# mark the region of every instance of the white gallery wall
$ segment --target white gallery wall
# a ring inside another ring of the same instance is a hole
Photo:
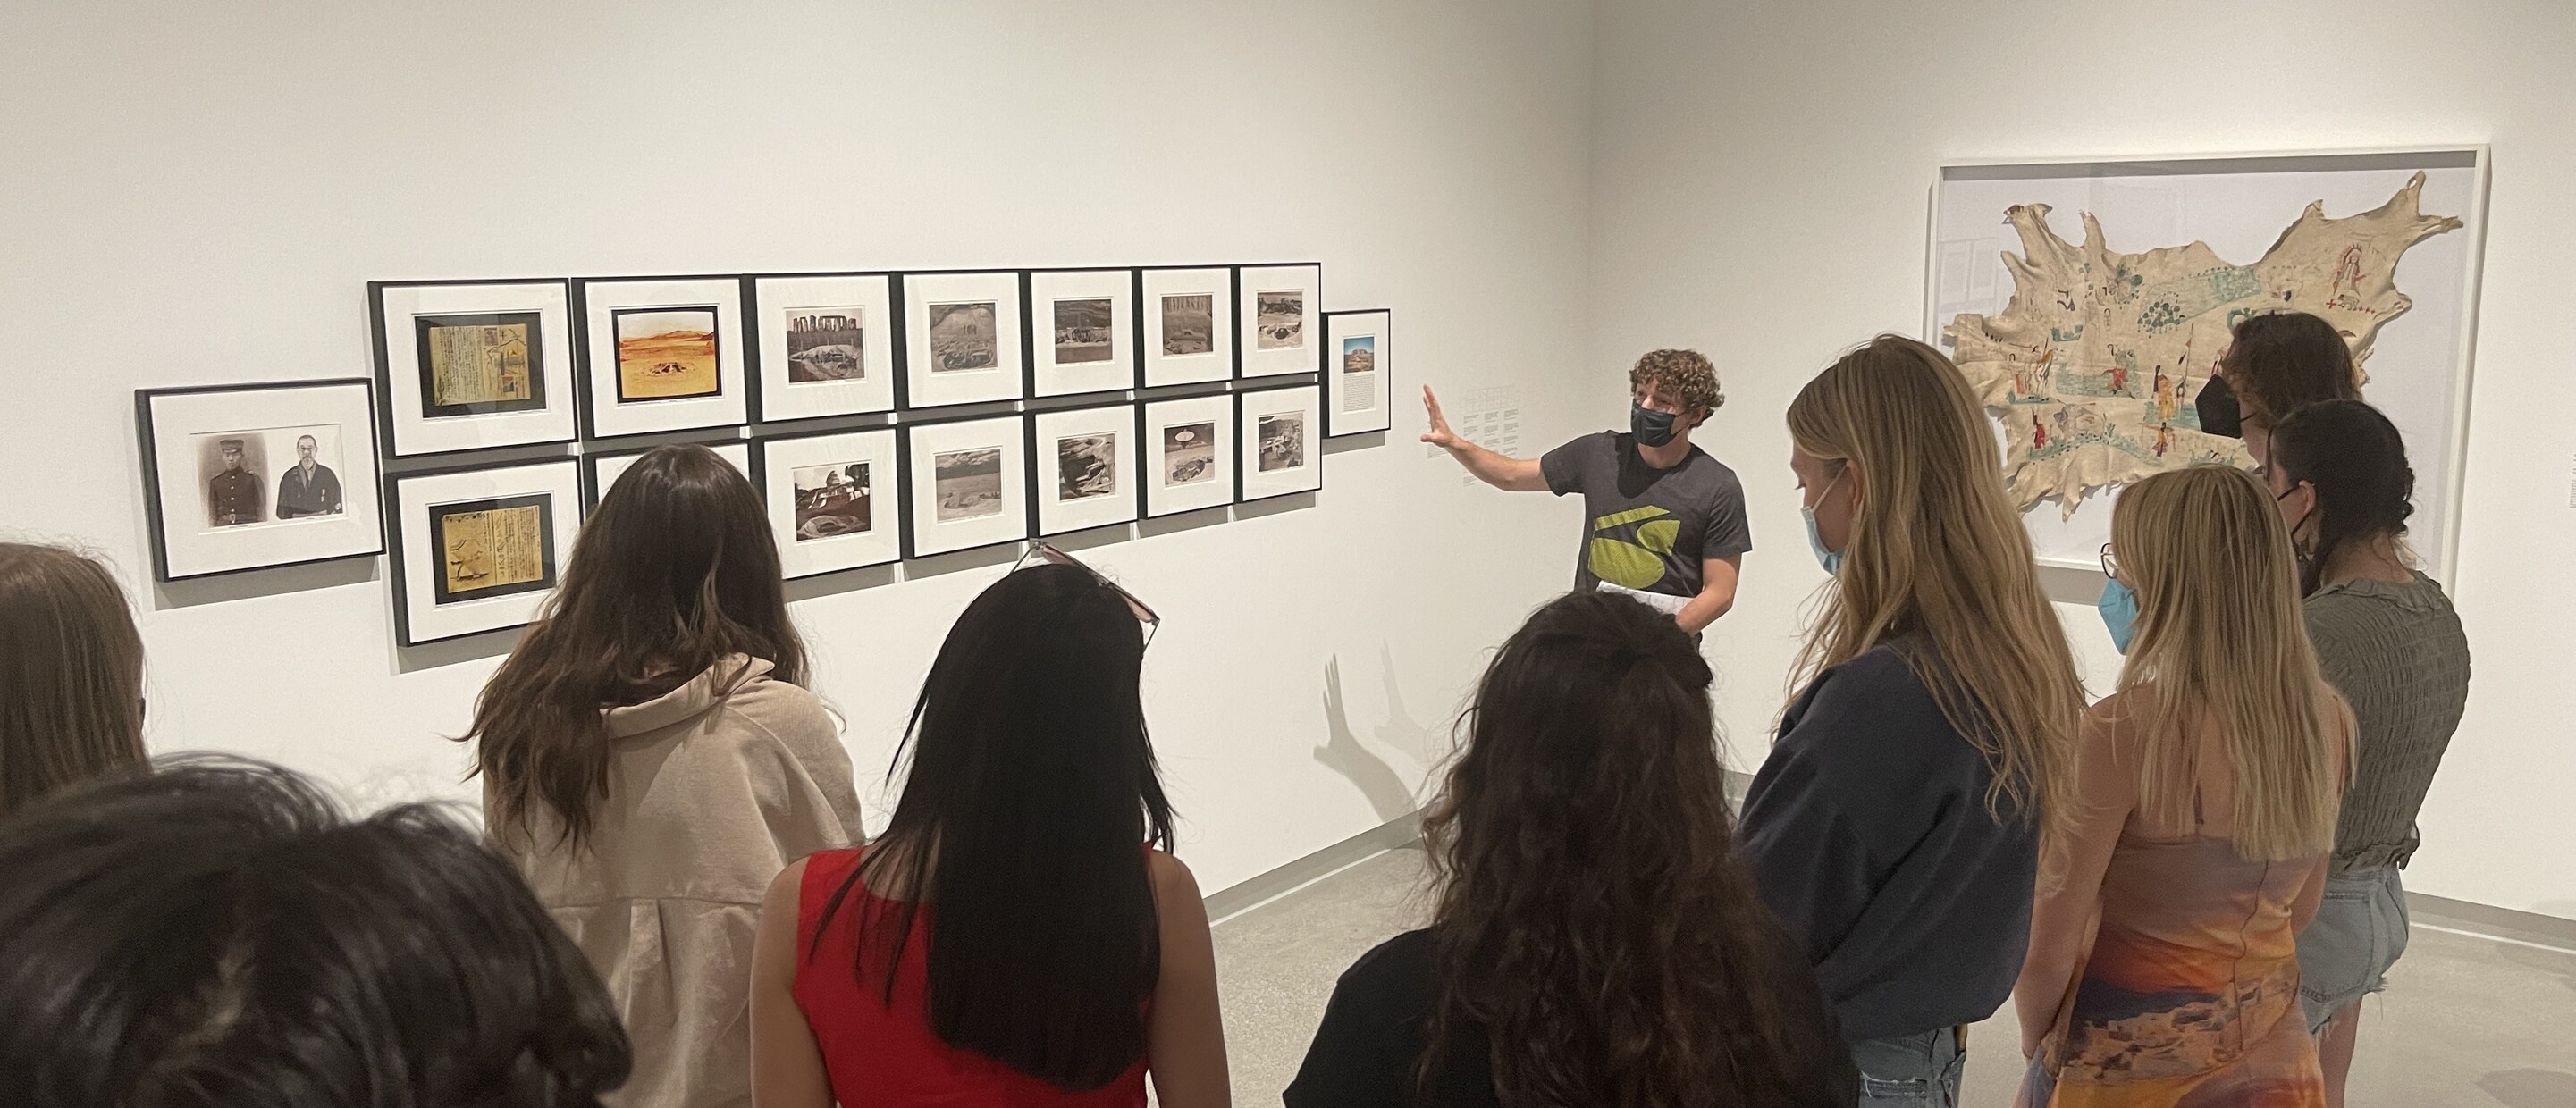
[[[400,279],[1322,260],[1327,307],[1394,307],[1398,411],[1422,382],[1519,388],[1534,439],[1570,436],[1582,416],[1591,10],[1552,2],[1020,3],[138,3],[5,0],[0,18],[0,534],[85,543],[116,563],[137,600],[148,648],[151,745],[246,752],[318,774],[362,801],[474,797],[458,735],[502,645],[396,651],[381,560],[156,588],[136,467],[133,389],[368,374],[365,282]],[[1183,853],[1212,892],[1404,814],[1485,651],[1567,578],[1573,508],[1540,496],[1500,502],[1467,494],[1447,460],[1425,456],[1408,415],[1380,446],[1330,454],[1321,496],[1209,526],[1146,525],[1146,535],[1084,551],[1166,616],[1146,661],[1150,720],[1184,824]],[[801,582],[795,607],[871,801],[919,681],[955,613],[1008,563],[934,558],[919,580]]]
[[[2553,0],[2426,5],[2398,2],[2090,4],[2044,2],[1727,4],[1604,0],[1596,8],[1589,364],[1603,374],[1647,347],[1684,342],[1714,354],[1731,401],[1699,441],[1744,474],[1758,550],[1746,559],[1744,600],[1708,637],[1723,678],[1722,712],[1739,766],[1756,765],[1766,747],[1807,601],[1823,578],[1805,549],[1781,414],[1799,387],[1845,348],[1883,330],[1915,335],[1922,325],[1928,192],[1941,161],[2051,159],[2491,143],[2493,172],[2454,593],[2475,653],[2470,709],[2421,818],[2425,844],[2407,877],[2413,891],[2576,918],[2576,804],[2567,679],[2576,662],[2565,628],[2576,611],[2576,577],[2562,568],[2576,543],[2576,426],[2565,259],[2576,247],[2576,10]],[[2089,604],[2060,604],[2097,693],[2109,690],[2119,662]],[[1586,398],[1605,419],[1616,398]]]

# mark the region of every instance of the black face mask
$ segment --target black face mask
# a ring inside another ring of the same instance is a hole
[[[1674,427],[1677,417],[1674,413],[1661,412],[1632,403],[1631,422],[1632,433],[1639,444],[1648,447],[1659,447],[1669,444],[1675,437]]]
[[[2233,438],[2241,438],[2241,415],[2238,402],[2224,377],[2213,376],[2207,381],[2195,400],[2195,406],[2200,429],[2206,433]]]

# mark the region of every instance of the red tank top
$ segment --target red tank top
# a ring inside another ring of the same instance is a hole
[[[1144,1059],[1102,1089],[1070,1093],[983,1055],[950,1046],[938,1037],[927,1014],[927,952],[931,909],[918,911],[895,976],[891,1005],[885,1002],[884,949],[872,943],[864,980],[856,973],[859,923],[894,903],[855,886],[817,946],[816,934],[825,904],[857,867],[862,849],[820,851],[809,858],[799,893],[797,963],[791,992],[821,1048],[836,1100],[850,1108],[883,1106],[957,1108],[1141,1108],[1146,1103]]]

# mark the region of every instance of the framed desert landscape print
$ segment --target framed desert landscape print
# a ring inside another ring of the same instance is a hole
[[[1321,386],[1302,385],[1283,388],[1251,390],[1236,393],[1239,501],[1251,501],[1315,490],[1321,488]]]
[[[1125,523],[1137,519],[1139,507],[1137,431],[1138,408],[1131,403],[1043,411],[1029,417],[1033,499],[1037,535],[1044,536]]]
[[[895,408],[898,347],[892,277],[883,273],[762,277],[753,279],[751,312],[757,337],[758,421],[775,422],[888,411]]]
[[[589,453],[585,458],[584,504],[586,512],[595,509],[619,477],[651,448]],[[705,446],[743,475],[757,489],[760,485],[750,441],[740,439],[726,439],[695,444]]]
[[[749,417],[741,305],[742,281],[733,277],[584,280],[577,285],[582,319],[586,438],[605,438],[741,424]]]
[[[1134,389],[1138,378],[1134,305],[1135,271],[1122,269],[1032,270],[1028,275],[1027,285],[1030,322],[1031,395],[1040,397]]]
[[[1143,384],[1149,387],[1227,380],[1234,375],[1233,300],[1233,270],[1221,267],[1148,267],[1139,271],[1138,296],[1142,328]]]
[[[575,438],[577,402],[572,352],[573,321],[567,283],[560,279],[465,282],[371,282],[369,294],[382,435],[389,456],[404,457],[569,440]]]
[[[1219,394],[1151,402],[1143,405],[1142,444],[1145,448],[1144,515],[1156,517],[1231,504],[1236,495],[1234,450],[1232,444],[1235,415],[1232,395]]]
[[[1028,536],[1026,435],[1023,415],[912,425],[899,428],[906,472],[905,557],[909,559],[1021,540]]]
[[[1239,375],[1245,378],[1314,372],[1317,317],[1320,311],[1321,267],[1320,263],[1240,267],[1238,271]]]
[[[136,396],[142,465],[157,579],[173,581],[239,571],[377,554],[384,549],[371,381],[361,378],[271,384],[142,390]]]
[[[1390,311],[1383,309],[1324,312],[1324,341],[1322,345],[1319,382],[1324,386],[1324,433],[1330,437],[1388,430],[1391,422]]]
[[[579,464],[570,458],[512,466],[452,469],[400,474],[391,479],[396,626],[400,644],[409,646],[526,625],[557,583],[564,561],[569,557],[581,517]]]
[[[759,442],[763,494],[780,551],[784,576],[792,579],[893,562],[902,556],[900,513],[902,486],[896,429],[879,429],[775,438]]]
[[[1020,399],[1024,393],[1024,350],[1020,274],[1014,271],[905,274],[903,278],[906,389],[903,401],[906,407],[919,408]]]

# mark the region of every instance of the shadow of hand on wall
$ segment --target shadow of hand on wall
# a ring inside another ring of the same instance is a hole
[[[1418,806],[1413,792],[1390,764],[1361,744],[1351,726],[1343,690],[1337,654],[1329,659],[1324,669],[1324,705],[1328,733],[1326,745],[1313,750],[1314,760],[1351,781],[1362,793],[1381,822],[1390,822],[1414,812]],[[1396,720],[1404,720],[1393,694],[1392,673],[1389,678],[1390,707]]]
[[[2478,1087],[2507,1108],[2555,1108],[2576,1103],[2576,1074],[2531,1068],[2490,1072],[2477,1081]]]

